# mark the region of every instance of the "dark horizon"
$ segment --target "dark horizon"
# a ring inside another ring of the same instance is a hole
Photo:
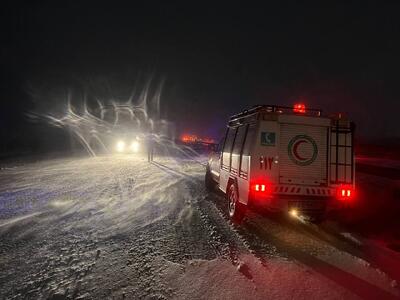
[[[25,113],[39,110],[49,114],[60,111],[65,104],[66,90],[81,96],[87,94],[107,100],[124,100],[137,81],[139,86],[153,76],[155,84],[165,79],[161,103],[161,114],[169,120],[175,122],[180,131],[218,139],[229,116],[256,104],[291,105],[300,100],[310,107],[319,108],[326,112],[345,112],[356,123],[358,138],[365,140],[384,139],[397,142],[400,136],[400,127],[397,123],[397,115],[400,110],[398,84],[399,79],[400,23],[397,16],[400,5],[389,3],[336,5],[332,7],[307,6],[296,4],[246,8],[232,3],[226,6],[212,7],[189,5],[174,6],[163,3],[153,6],[134,4],[125,8],[114,4],[85,3],[81,4],[56,4],[46,1],[39,4],[10,4],[3,9],[2,24],[4,39],[1,50],[1,100],[4,105],[0,116],[3,153],[14,147],[34,148],[44,136],[54,137],[60,134],[58,129],[31,124]],[[66,137],[59,137],[60,144]]]

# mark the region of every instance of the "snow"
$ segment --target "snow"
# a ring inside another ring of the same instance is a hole
[[[231,223],[226,215],[224,198],[220,195],[206,192],[203,183],[205,157],[195,160],[160,157],[152,165],[140,156],[119,155],[88,158],[53,159],[0,170],[0,298],[16,299],[25,297],[39,299],[101,299],[105,298],[130,299],[291,299],[296,298],[357,299],[368,294],[388,296],[400,295],[394,280],[364,259],[359,257],[357,252],[333,239],[322,238],[323,234],[310,225],[290,222],[250,212],[247,221],[240,227]],[[329,273],[342,275],[362,286],[363,290]]]
[[[358,299],[352,293],[344,289],[321,277],[316,276],[306,268],[290,262],[279,259],[271,259],[266,266],[262,264],[252,256],[247,254],[242,256],[243,261],[240,267],[247,266],[249,275],[244,275],[236,268],[226,260],[216,259],[210,261],[198,260],[184,266],[183,270],[171,266],[169,271],[164,275],[177,292],[174,298],[181,299],[291,299],[295,298],[300,299],[308,299],[312,298],[319,299]]]

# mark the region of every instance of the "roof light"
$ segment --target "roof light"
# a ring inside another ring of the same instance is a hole
[[[296,104],[295,104],[293,108],[293,111],[296,113],[305,113],[306,111],[306,106],[304,104],[300,103]]]

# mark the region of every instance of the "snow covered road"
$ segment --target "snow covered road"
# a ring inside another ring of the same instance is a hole
[[[396,281],[370,262],[359,242],[338,232],[331,232],[317,226],[251,212],[242,227],[231,224],[226,216],[224,199],[219,195],[206,192],[203,186],[204,166],[194,160],[161,158],[151,165],[141,157],[127,156],[110,156],[106,157],[56,159],[0,170],[0,299],[103,299],[107,298],[128,299],[323,299],[397,298],[399,294]]]

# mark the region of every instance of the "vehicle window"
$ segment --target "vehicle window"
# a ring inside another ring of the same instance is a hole
[[[237,133],[236,138],[234,143],[233,154],[240,154],[242,148],[246,133],[246,130],[247,126],[245,125],[240,127],[239,126]]]
[[[230,168],[230,162],[231,152],[232,148],[236,133],[236,128],[229,128],[229,130],[228,130],[225,142],[224,147],[222,158],[222,165],[226,166],[226,167]]]
[[[253,141],[253,139],[255,132],[256,128],[255,125],[250,125],[247,132],[243,149],[243,155],[250,155],[251,146]]]
[[[216,151],[220,153],[221,151],[222,153],[222,149],[224,145],[225,137],[221,139],[218,144],[217,147]]]
[[[231,152],[232,146],[235,138],[236,128],[229,128],[225,143],[224,148],[224,152]]]

